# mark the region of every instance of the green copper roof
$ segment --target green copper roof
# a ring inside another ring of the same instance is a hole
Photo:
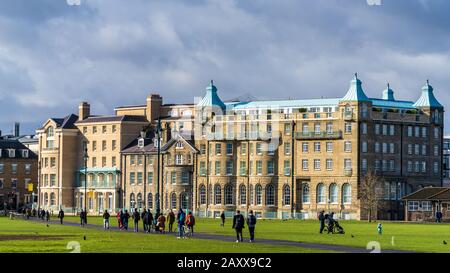
[[[213,85],[213,81],[212,80],[210,84],[206,89],[206,93],[204,97],[202,99],[197,105],[199,107],[219,107],[224,110],[226,106],[217,94],[217,90],[216,86]]]
[[[433,93],[433,87],[430,85],[428,79],[426,85],[422,87],[422,93],[420,98],[414,103],[414,107],[421,108],[429,108],[427,107],[434,108],[443,108],[443,107],[438,101],[435,97]]]
[[[392,89],[391,90],[390,86],[388,82],[387,87],[383,92],[383,96],[382,99],[384,100],[395,101],[394,97],[394,93]]]
[[[362,83],[358,78],[356,72],[355,75],[350,84],[350,87],[346,94],[341,100],[342,101],[356,101],[360,102],[365,101],[369,101],[369,99],[364,92],[362,88]]]

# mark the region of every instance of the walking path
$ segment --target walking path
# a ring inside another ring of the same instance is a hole
[[[300,242],[283,240],[267,239],[259,239],[253,243],[256,244],[261,244],[282,245],[299,247],[327,251],[331,251],[349,253],[369,253],[372,251],[364,248],[348,246],[317,243]],[[195,238],[211,240],[216,240],[228,242],[235,242],[235,237],[231,236],[214,234],[202,233],[194,233]],[[413,253],[412,251],[392,250],[382,250],[379,252],[386,253]],[[80,227],[80,224],[76,222],[65,221],[63,225],[78,227]],[[87,228],[93,228],[99,230],[103,230],[103,226],[92,224],[87,224]],[[124,230],[120,230],[119,228],[114,226],[110,226],[110,230],[124,232]],[[35,218],[30,218],[30,220],[37,222],[46,223],[48,222]],[[53,224],[61,225],[59,221],[52,220],[48,223]],[[177,236],[177,232],[172,233],[165,233],[165,235],[170,236]],[[127,232],[134,232],[133,228],[129,228]],[[144,233],[140,226],[140,233]],[[152,234],[160,234],[158,233],[149,233]]]

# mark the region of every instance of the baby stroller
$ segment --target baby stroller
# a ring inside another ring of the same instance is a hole
[[[328,217],[326,217],[325,220],[325,231],[327,231],[327,233],[338,234],[345,234],[345,232],[342,226],[340,226],[339,222],[335,220]]]

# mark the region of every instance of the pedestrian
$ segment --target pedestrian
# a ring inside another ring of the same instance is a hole
[[[134,232],[138,232],[138,226],[140,218],[140,214],[137,209],[136,207],[135,210],[132,216],[132,217],[134,221]]]
[[[189,230],[190,236],[192,236],[194,232],[195,218],[191,211],[190,210],[186,218],[186,224]]]
[[[168,226],[169,233],[171,233],[173,232],[173,224],[175,221],[175,215],[172,209],[171,209],[169,213],[167,219],[168,217],[169,227]]]
[[[118,225],[119,229],[123,229],[122,214],[122,210],[119,210],[116,216],[118,223]]]
[[[323,210],[319,213],[318,218],[319,222],[320,220],[320,229],[319,233],[321,233],[322,234],[325,227],[325,219],[324,212]]]
[[[61,208],[58,214],[58,218],[60,219],[60,224],[62,225],[63,224],[64,212]]]
[[[82,226],[83,228],[84,224],[84,213],[83,208],[80,212],[80,226]]]
[[[148,223],[148,212],[145,207],[141,215],[141,217],[143,224],[143,228],[145,233],[148,233],[148,228],[149,230]]]
[[[249,229],[250,237],[250,242],[254,242],[254,236],[255,228],[257,220],[255,215],[254,215],[252,210],[250,210],[247,219],[247,224]]]
[[[382,224],[380,223],[378,223],[377,228],[378,234],[381,235],[382,235]]]
[[[32,216],[35,217],[36,217],[37,213],[37,212],[35,208],[33,208],[32,212]]]
[[[45,213],[46,221],[49,222],[50,220],[50,212],[47,210]]]
[[[154,225],[153,220],[153,215],[149,209],[148,212],[148,233],[150,233]]]
[[[235,229],[237,238],[236,242],[242,242],[243,240],[242,231],[244,227],[245,227],[244,222],[245,221],[243,215],[241,215],[239,210],[237,210],[236,213],[236,215],[234,215],[233,220],[232,228]]]
[[[225,214],[223,210],[220,216],[221,220],[221,226],[224,227],[225,221]]]
[[[109,221],[110,215],[108,211],[106,209],[103,214],[103,225],[105,230],[108,229],[109,231]]]
[[[333,232],[335,223],[333,216],[334,218],[334,212],[331,212],[328,216],[328,234],[331,233],[335,233]]]
[[[442,216],[442,212],[441,211],[437,211],[436,214],[436,222],[439,223],[441,222]]]
[[[85,209],[84,213],[83,217],[84,216],[83,218],[84,226],[88,225],[87,224],[87,212]]]
[[[158,230],[160,233],[164,233],[165,231],[165,224],[166,220],[165,216],[161,213],[157,219],[157,224]]]
[[[130,216],[130,215],[126,209],[125,212],[123,214],[123,225],[125,230],[128,230],[128,223]]]
[[[184,226],[186,218],[186,216],[183,210],[180,208],[177,215],[178,221],[178,237],[176,238],[182,238],[184,234]]]

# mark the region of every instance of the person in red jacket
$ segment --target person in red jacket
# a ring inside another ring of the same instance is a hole
[[[195,222],[195,218],[191,211],[190,210],[186,218],[186,226],[188,227],[190,235],[191,236],[193,235]]]

